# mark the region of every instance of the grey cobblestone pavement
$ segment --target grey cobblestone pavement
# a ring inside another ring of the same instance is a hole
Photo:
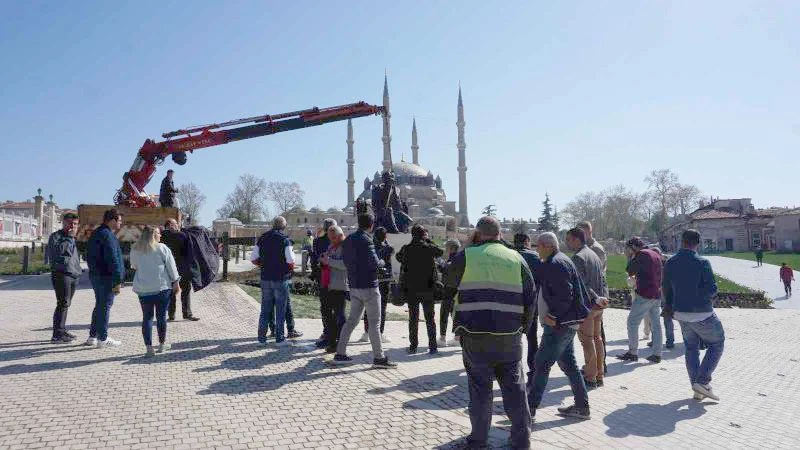
[[[341,369],[326,364],[328,356],[308,345],[321,329],[319,320],[297,320],[306,336],[289,348],[255,345],[257,304],[233,284],[216,284],[194,295],[193,309],[202,321],[169,323],[170,352],[144,360],[138,301],[128,286],[116,300],[112,311],[110,336],[123,341],[121,348],[103,349],[49,344],[51,315],[55,300],[46,275],[0,286],[0,449],[9,448],[450,448],[469,431],[466,380],[458,348],[447,347],[437,356],[405,354],[407,330],[405,322],[387,322],[389,355],[401,364],[397,371],[370,370],[370,345],[351,343],[350,352],[358,364]],[[572,401],[566,379],[556,367],[533,433],[534,448],[580,448],[595,445],[617,448],[795,448],[800,435],[797,417],[800,412],[800,337],[800,310],[720,310],[728,339],[725,355],[715,375],[714,387],[722,402],[693,402],[684,367],[681,341],[659,364],[621,363],[610,357],[606,386],[590,393],[592,420],[580,423],[555,416],[555,406]],[[86,280],[82,280],[67,321],[81,344],[86,339],[93,297]],[[621,352],[625,344],[625,311],[607,311],[607,331],[612,355]],[[508,425],[497,388],[492,446],[499,447],[506,441]]]

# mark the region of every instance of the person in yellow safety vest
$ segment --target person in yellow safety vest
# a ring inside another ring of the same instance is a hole
[[[500,383],[506,413],[511,421],[511,447],[517,449],[530,449],[530,414],[522,365],[522,334],[526,332],[533,318],[535,291],[533,278],[526,262],[518,252],[507,247],[501,240],[500,225],[496,218],[487,215],[478,221],[473,245],[455,255],[448,267],[447,285],[459,289],[455,308],[454,331],[460,338],[470,394],[469,413],[473,431],[466,439],[467,447],[486,447],[491,422],[493,397],[492,390],[493,376]]]

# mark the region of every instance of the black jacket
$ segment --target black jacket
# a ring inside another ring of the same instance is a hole
[[[436,265],[436,259],[443,255],[443,251],[437,246],[429,241],[413,239],[410,243],[402,247],[396,257],[401,264],[401,272],[404,277],[404,290],[411,292],[420,292],[433,291],[441,282]]]
[[[195,226],[183,229],[187,236],[192,258],[191,270],[192,284],[195,291],[202,289],[214,281],[219,269],[219,255],[215,246],[207,230],[203,227]]]
[[[175,194],[177,191],[174,187],[174,182],[166,175],[161,184],[159,196],[159,200],[162,206],[167,206],[171,207],[174,206]]]
[[[162,234],[161,241],[171,250],[179,273],[182,278],[191,277],[191,269],[193,262],[192,245],[190,245],[189,238],[186,233],[181,231],[175,232],[165,229]]]

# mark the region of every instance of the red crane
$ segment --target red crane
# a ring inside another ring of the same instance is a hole
[[[321,109],[316,107],[309,109],[273,115],[265,115],[239,119],[221,123],[192,127],[162,134],[164,141],[156,142],[148,138],[139,150],[131,168],[123,176],[123,185],[117,192],[114,199],[115,204],[130,207],[156,207],[154,200],[143,191],[158,167],[170,154],[175,164],[182,165],[186,163],[187,155],[195,150],[247,139],[354,118],[382,114],[384,107],[371,105],[364,102],[350,104]],[[248,124],[240,127],[234,126]]]

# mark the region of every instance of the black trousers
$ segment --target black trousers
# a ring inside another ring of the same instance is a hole
[[[56,296],[57,302],[53,317],[53,337],[58,338],[66,333],[66,325],[67,314],[76,288],[77,278],[71,276],[63,273],[54,272],[51,276],[51,279]]]
[[[381,300],[381,321],[379,329],[381,334],[384,333],[386,317],[386,308],[388,303],[390,283],[379,283],[379,289]],[[368,330],[368,319],[365,311],[363,318],[364,328],[365,334]]]
[[[422,305],[428,336],[428,345],[429,349],[437,349],[434,297],[432,291],[426,292],[408,292],[406,297],[409,309],[409,335],[410,347],[415,350],[418,346],[419,305]]]
[[[444,294],[444,298],[441,303],[440,310],[440,316],[439,320],[440,326],[440,336],[446,336],[448,324],[451,315],[453,310],[455,299],[455,295],[457,295],[457,290],[453,289],[446,288]]]
[[[533,380],[535,373],[535,360],[538,349],[538,315],[536,311],[534,313],[534,318],[528,331],[526,336],[527,340],[527,363],[528,365],[527,380],[529,388],[533,386]]]
[[[326,330],[327,347],[334,348],[338,345],[339,336],[341,331],[341,327],[338,318],[344,314],[346,292],[342,291],[325,289],[325,293],[321,298],[323,326]]]
[[[181,296],[182,316],[184,319],[192,317],[191,304],[191,288],[192,290],[191,279],[189,276],[181,276],[179,283],[181,290]],[[177,297],[173,290],[170,297],[170,301],[168,309],[168,317],[174,320],[177,300]]]

